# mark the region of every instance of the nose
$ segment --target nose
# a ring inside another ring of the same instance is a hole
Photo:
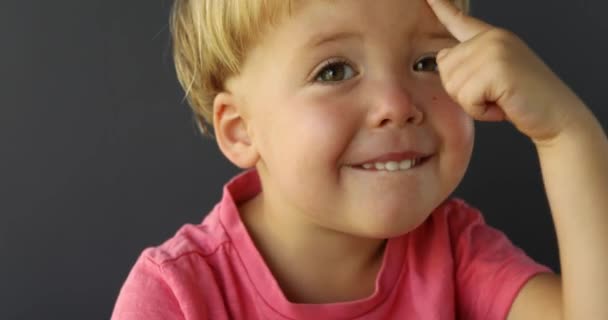
[[[409,125],[420,125],[424,120],[424,114],[422,109],[416,104],[411,95],[402,85],[392,84],[385,84],[376,88],[375,99],[371,99],[372,106],[368,117],[370,126],[376,128],[390,126],[394,126],[400,128]]]

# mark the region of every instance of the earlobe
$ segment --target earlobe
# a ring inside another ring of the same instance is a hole
[[[213,105],[213,120],[215,137],[219,147],[223,154],[234,164],[239,167],[244,169],[254,167],[258,161],[259,155],[248,130],[248,124],[237,104],[236,100],[233,94],[226,92],[221,92],[215,97]]]

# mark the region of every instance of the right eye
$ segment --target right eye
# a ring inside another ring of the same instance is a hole
[[[336,82],[348,80],[352,78],[358,74],[346,61],[328,61],[324,67],[315,75],[315,81],[323,83],[324,82]]]

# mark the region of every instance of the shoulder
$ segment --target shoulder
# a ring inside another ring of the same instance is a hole
[[[444,202],[433,214],[433,218],[437,224],[441,224],[449,235],[452,246],[456,259],[469,263],[471,259],[476,256],[488,254],[512,254],[519,253],[520,249],[514,246],[503,231],[487,224],[481,211],[471,205],[462,199],[457,198],[453,198]]]
[[[448,235],[452,253],[456,262],[463,271],[479,273],[483,269],[490,270],[495,267],[505,267],[507,262],[515,269],[537,270],[539,266],[520,248],[512,243],[506,234],[499,229],[487,224],[481,212],[477,209],[461,199],[455,198],[444,202],[433,214],[432,218],[436,225],[440,226],[441,230]]]
[[[521,288],[532,278],[539,274],[551,272],[549,268],[536,262],[521,249],[512,243],[504,232],[487,224],[481,212],[461,199],[451,199],[436,210],[433,218],[444,224],[450,235],[450,240],[455,262],[455,276],[458,301],[458,310],[460,317],[468,319],[504,319]],[[533,283],[533,287],[537,287],[534,283],[546,279],[541,277]]]
[[[176,262],[183,257],[196,256],[204,259],[218,252],[229,240],[224,227],[220,222],[218,214],[218,207],[216,206],[205,218],[200,224],[185,224],[170,238],[166,240],[160,245],[147,248],[143,251],[141,257],[159,266]]]
[[[185,224],[175,234],[160,245],[146,248],[139,256],[128,275],[121,289],[117,299],[112,319],[181,319],[185,318],[202,319],[215,319],[213,312],[223,312],[223,291],[228,284],[221,281],[222,277],[218,277],[218,270],[231,262],[232,250],[231,242],[225,227],[220,218],[221,205],[219,204],[198,224]]]

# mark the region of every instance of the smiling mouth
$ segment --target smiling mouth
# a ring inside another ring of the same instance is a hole
[[[422,165],[428,161],[432,156],[418,158],[408,159],[400,161],[393,161],[379,162],[367,163],[360,165],[356,165],[348,166],[354,169],[369,171],[386,171],[390,172],[405,171],[416,168]]]

